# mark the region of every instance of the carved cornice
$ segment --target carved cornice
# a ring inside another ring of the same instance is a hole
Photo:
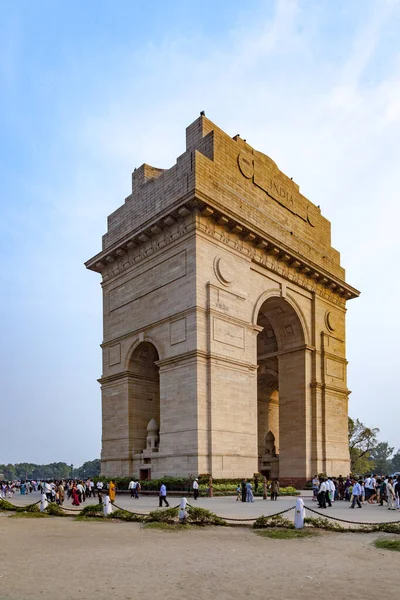
[[[218,362],[222,362],[229,365],[236,370],[240,370],[244,369],[252,371],[256,371],[259,365],[248,362],[239,360],[212,352],[208,352],[200,350],[192,350],[176,356],[171,356],[164,360],[157,361],[156,363],[160,368],[169,367],[180,366],[180,363],[192,360],[202,359],[206,361],[210,360]]]
[[[102,385],[110,383],[114,383],[116,381],[123,379],[127,381],[138,380],[138,379],[146,381],[157,381],[157,379],[148,377],[126,370],[121,372],[102,377],[97,381]]]
[[[346,388],[342,388],[335,386],[318,382],[311,382],[310,387],[314,389],[318,389],[324,391],[331,391],[341,395],[346,396],[348,397],[352,392]]]
[[[181,237],[199,230],[208,235],[244,254],[257,264],[278,273],[283,277],[342,306],[346,300],[358,297],[360,292],[323,268],[289,248],[281,242],[252,226],[243,223],[228,213],[228,209],[220,207],[216,210],[207,199],[199,199],[199,194],[195,191],[195,196],[180,198],[180,206],[173,205],[168,213],[158,217],[120,240],[85,263],[86,268],[102,273],[105,280],[133,266]],[[200,214],[208,219],[187,219],[193,213]]]

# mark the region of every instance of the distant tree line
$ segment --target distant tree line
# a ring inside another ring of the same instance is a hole
[[[351,469],[353,473],[361,475],[371,472],[379,474],[391,474],[400,470],[400,448],[394,454],[394,447],[390,447],[387,442],[381,442],[378,440],[379,428],[369,428],[357,419],[354,420],[350,418],[348,420],[349,446],[351,465]]]
[[[72,477],[79,479],[83,479],[89,477],[95,477],[100,475],[100,459],[85,462],[82,466],[76,468],[72,465],[64,462],[57,462],[41,465],[31,463],[5,464],[0,464],[0,471],[4,476],[5,480],[23,480],[27,479],[31,480],[56,479],[66,479]]]

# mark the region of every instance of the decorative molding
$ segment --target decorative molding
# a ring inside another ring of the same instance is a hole
[[[163,287],[168,284],[185,276],[187,271],[186,262],[186,250],[183,250],[155,265],[144,272],[135,276],[121,284],[109,290],[109,311],[111,312]]]
[[[279,274],[286,279],[340,306],[344,306],[347,299],[358,297],[359,292],[343,281],[273,238],[269,238],[265,232],[255,231],[253,226],[245,225],[227,213],[228,209],[221,207],[215,210],[210,201],[198,198],[199,194],[195,192],[196,196],[185,200],[179,207],[175,205],[169,215],[165,214],[109,248],[104,250],[84,264],[89,268],[103,274],[103,281],[133,266],[174,241],[194,231],[200,231],[246,256],[255,263]],[[182,208],[186,208],[192,214],[182,213]],[[197,218],[203,212],[204,217]]]
[[[212,352],[207,352],[199,350],[193,350],[156,362],[160,369],[171,367],[179,367],[186,362],[201,359],[205,361],[216,361],[226,363],[239,368],[236,370],[246,370],[255,371],[259,368],[256,362],[255,364],[248,362],[239,360]]]

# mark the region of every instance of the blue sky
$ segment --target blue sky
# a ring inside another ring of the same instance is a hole
[[[320,0],[164,2],[95,1],[78,2],[45,1],[4,3],[0,25],[0,158],[1,204],[0,235],[2,338],[0,348],[2,371],[0,462],[65,460],[77,464],[100,455],[100,393],[97,379],[101,374],[101,295],[98,276],[84,269],[83,262],[100,250],[107,215],[121,205],[129,190],[132,169],[144,162],[168,168],[184,150],[185,128],[202,111],[229,134],[240,133],[250,144],[272,157],[332,222],[332,244],[340,250],[349,283],[362,290],[361,299],[348,303],[348,341],[350,414],[381,430],[381,438],[400,448],[396,416],[400,415],[397,393],[399,284],[397,274],[399,251],[398,167],[400,156],[400,5],[398,0]]]

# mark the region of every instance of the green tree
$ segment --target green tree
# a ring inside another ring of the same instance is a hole
[[[75,477],[80,478],[95,477],[100,475],[101,464],[99,459],[94,459],[96,460],[86,462],[80,467],[75,470]]]
[[[366,427],[362,422],[357,419],[353,420],[349,416],[348,423],[349,449],[351,464],[351,472],[359,474],[363,474],[372,469],[373,469],[374,464],[371,458],[371,452],[377,445],[377,434],[379,433],[379,429]]]
[[[393,454],[394,448],[389,446],[387,442],[379,442],[371,452],[371,457],[374,463],[374,469],[376,473],[383,474],[388,474],[392,472],[392,463],[391,458]]]
[[[391,463],[392,463],[392,471],[395,472],[399,472],[400,470],[400,449],[398,449],[396,453],[393,455]],[[1,468],[0,466],[0,470],[1,472]]]
[[[30,463],[6,464],[0,464],[0,473],[3,473],[6,480],[27,479],[66,479],[70,477],[71,473],[71,466],[64,462],[56,462],[48,464],[41,465]],[[74,470],[74,475],[78,477],[93,477],[100,474],[100,459],[85,462],[81,467]]]

